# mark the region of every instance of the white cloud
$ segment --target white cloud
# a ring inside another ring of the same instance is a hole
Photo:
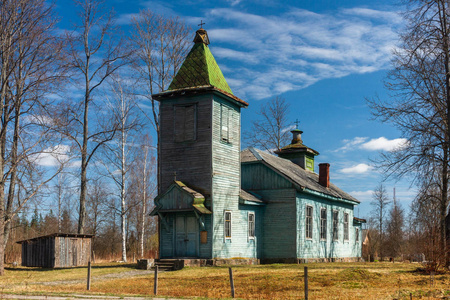
[[[366,201],[371,199],[373,194],[373,190],[367,190],[365,191],[350,191],[352,192],[348,193],[360,201]]]
[[[384,137],[379,137],[381,138],[374,139],[362,144],[359,148],[371,151],[381,150],[388,151],[393,151],[401,149],[407,146],[409,144],[408,143],[407,139],[403,138],[399,138],[391,140],[389,140]]]
[[[207,17],[217,19],[222,24],[231,24],[207,30],[211,41],[211,49],[221,66],[228,60],[239,61],[239,68],[231,71],[224,71],[226,78],[233,79],[229,82],[245,82],[238,85],[231,84],[231,88],[242,98],[261,99],[285,92],[304,88],[320,80],[377,71],[388,67],[391,57],[391,53],[398,39],[396,31],[401,19],[393,12],[359,8],[343,10],[333,14],[327,13],[316,13],[301,9],[292,9],[286,14],[264,16],[243,12],[233,8],[220,8],[207,11]]]
[[[372,169],[373,169],[373,167],[369,165],[362,163],[351,167],[341,169],[340,172],[346,174],[361,174],[366,173]]]
[[[40,166],[55,167],[59,167],[63,163],[68,162],[69,158],[70,147],[67,145],[58,145],[53,147],[50,147],[38,154],[34,155],[34,162]]]
[[[347,139],[343,140],[344,146],[337,149],[332,152],[345,152],[351,150],[355,150],[353,149],[357,148],[369,138],[365,137],[355,137],[354,139],[350,140]]]
[[[344,146],[340,147],[332,152],[345,152],[351,150],[359,149],[371,151],[396,151],[408,146],[408,140],[404,138],[399,138],[390,140],[384,137],[375,138],[368,141],[368,137],[356,137],[350,140],[343,140]]]

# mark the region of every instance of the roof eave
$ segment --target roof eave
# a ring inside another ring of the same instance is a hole
[[[241,107],[247,107],[249,104],[243,100],[235,96],[234,95],[214,86],[210,85],[204,85],[206,86],[191,87],[172,90],[169,90],[159,93],[151,95],[154,100],[161,101],[182,95],[192,95],[204,93],[209,92],[217,93],[226,97],[233,102],[235,102]]]
[[[349,204],[353,205],[357,205],[361,203],[358,200],[354,199],[348,199],[337,197],[324,193],[317,191],[304,187],[302,187],[302,191],[307,193],[310,194],[323,197],[332,200]]]

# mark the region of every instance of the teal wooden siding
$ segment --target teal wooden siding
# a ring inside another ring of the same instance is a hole
[[[212,180],[213,242],[212,257],[219,258],[246,257],[247,233],[246,226],[247,216],[239,211],[240,173],[240,108],[218,95],[214,95],[213,107],[212,130]],[[226,105],[228,109],[228,117],[229,121],[228,128],[229,141],[222,141],[222,135],[221,118],[222,105]],[[231,239],[225,239],[224,234],[224,215],[225,211],[231,211],[232,215],[231,229],[232,233]]]
[[[355,230],[353,223],[353,205],[329,200],[304,193],[297,193],[296,201],[297,205],[297,237],[298,241],[297,253],[297,257],[302,259],[313,258],[339,258],[360,257],[360,249],[361,243],[356,243]],[[306,206],[313,206],[313,235],[312,239],[307,239],[305,230]],[[325,241],[320,238],[320,210],[326,207],[327,215],[327,232]],[[332,215],[333,211],[338,211],[338,239],[334,240],[332,235],[333,233],[333,222]],[[344,240],[344,213],[348,213],[349,219],[349,236],[348,240]]]
[[[260,258],[262,254],[263,240],[263,206],[245,205],[239,205],[240,215],[241,220],[247,220],[240,225],[246,230],[247,234],[247,238],[246,243],[241,244],[241,249],[242,257],[251,258]],[[255,237],[251,239],[248,235],[248,231],[249,227],[248,218],[249,213],[255,213]]]
[[[213,230],[212,229],[212,216],[210,215],[205,215],[204,218],[204,222],[205,226],[204,230],[208,231],[207,232],[207,243],[205,244],[200,243],[199,248],[199,257],[202,258],[211,258],[212,256],[212,243],[213,239],[212,234]],[[202,230],[204,229],[200,229],[200,231]],[[200,241],[200,236],[199,239]]]
[[[167,217],[165,218],[166,222],[165,223],[167,227],[165,227],[162,223],[160,226],[160,257],[163,258],[169,258],[174,257],[174,223],[175,221],[174,214],[167,214]]]
[[[158,202],[160,203],[158,204],[162,205],[161,209],[192,209],[192,207],[193,197],[187,193],[182,191],[179,189],[175,187],[174,187],[164,195],[164,199]]]
[[[263,221],[263,229],[262,258],[296,258],[297,243],[296,228],[296,212],[295,189],[279,189],[275,190],[259,190],[256,192],[269,202],[264,206]]]
[[[276,189],[291,188],[293,184],[277,173],[261,163],[248,163],[242,164],[241,170],[242,174],[242,188],[245,190],[263,190]]]

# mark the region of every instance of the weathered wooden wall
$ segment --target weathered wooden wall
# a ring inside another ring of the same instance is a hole
[[[91,238],[59,237],[55,237],[55,261],[54,268],[62,268],[79,266],[83,266],[87,265],[90,259],[91,249]]]
[[[297,217],[297,236],[298,242],[297,254],[298,258],[352,258],[361,256],[361,242],[356,243],[355,231],[355,227],[353,223],[353,205],[335,201],[329,201],[325,199],[304,193],[298,193],[296,199],[298,212]],[[313,207],[313,239],[305,239],[305,213],[307,205]],[[320,212],[321,208],[326,208],[327,212],[327,236],[325,240],[320,240]],[[338,211],[338,239],[334,240],[332,235],[333,227],[333,220],[332,213],[334,210]],[[344,241],[344,213],[349,213],[349,239]]]
[[[212,163],[213,173],[212,180],[212,192],[213,228],[214,233],[212,254],[213,258],[223,258],[246,257],[250,243],[247,238],[247,214],[239,212],[240,174],[240,107],[227,100],[223,97],[218,95],[214,95],[213,109],[212,138]],[[230,111],[228,128],[230,140],[225,142],[221,136],[221,115],[222,105],[227,107]],[[224,215],[225,211],[231,211],[232,215],[232,235],[231,239],[225,239],[224,234]]]
[[[242,165],[242,188],[256,193],[262,196],[267,203],[263,209],[263,249],[261,258],[296,258],[300,259],[317,258],[350,258],[361,257],[361,228],[359,242],[356,242],[355,229],[362,226],[353,223],[354,206],[346,203],[296,191],[288,180],[261,163],[246,163]],[[305,213],[307,204],[313,207],[313,239],[305,239]],[[320,239],[320,208],[327,208],[327,237],[324,241]],[[333,241],[332,234],[333,223],[332,216],[333,210],[339,211],[339,237],[337,241]],[[344,213],[349,213],[349,239],[344,241],[344,226],[343,221]]]
[[[53,268],[54,266],[55,251],[54,250],[54,237],[46,237],[41,239],[26,241],[22,243],[22,266],[31,267],[38,267]]]
[[[212,94],[205,94],[194,97],[184,97],[169,99],[161,101],[160,108],[161,117],[160,122],[161,128],[159,145],[160,149],[161,183],[160,183],[161,193],[165,192],[174,181],[176,171],[176,179],[203,194],[208,200],[211,189],[211,126]],[[177,142],[174,135],[175,129],[175,110],[178,105],[188,105],[191,104],[196,104],[196,126],[195,141]]]

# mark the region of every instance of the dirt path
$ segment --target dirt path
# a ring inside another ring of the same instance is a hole
[[[91,279],[92,282],[96,282],[113,279],[128,278],[130,278],[142,276],[149,275],[154,273],[154,271],[148,270],[133,270],[125,272],[108,274],[104,275],[94,276]],[[29,282],[28,285],[41,285],[48,286],[68,284],[75,284],[82,283],[86,282],[86,279],[79,279],[75,280],[66,280],[46,282]]]

